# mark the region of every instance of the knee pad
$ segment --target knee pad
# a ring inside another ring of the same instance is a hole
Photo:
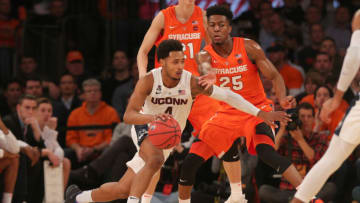
[[[274,138],[275,138],[272,130],[270,126],[263,122],[261,123],[257,125],[256,124],[255,130],[256,134],[258,134],[265,135],[269,137],[274,141],[275,141]]]
[[[266,144],[258,144],[260,145],[256,146],[256,151],[260,159],[265,163],[270,166],[277,171],[277,172],[282,174],[291,164],[291,162],[286,158],[280,155],[276,152],[274,148]]]
[[[234,162],[239,160],[240,158],[239,154],[238,145],[240,143],[240,139],[236,139],[238,140],[235,140],[233,144],[229,150],[222,156],[221,160],[228,162]]]
[[[179,180],[179,184],[185,186],[189,186],[194,185],[195,181],[196,173],[200,166],[204,163],[204,159],[201,157],[197,155],[191,153],[187,155],[182,165]]]

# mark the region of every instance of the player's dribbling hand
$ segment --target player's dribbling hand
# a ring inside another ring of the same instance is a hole
[[[164,114],[160,114],[154,115],[154,120],[161,120],[165,122],[166,121],[171,118],[172,118],[172,115],[171,114],[167,114],[163,113]]]
[[[215,84],[216,80],[216,72],[212,70],[213,71],[210,71],[206,74],[202,76],[199,77],[199,81],[198,84],[206,90],[210,88],[211,86]]]
[[[278,126],[273,122],[275,121],[279,121],[282,123],[286,123],[290,121],[291,121],[290,116],[285,112],[280,111],[270,112],[260,111],[258,115],[259,118],[263,119],[266,124],[272,127],[277,128]]]
[[[294,97],[292,96],[288,96],[284,97],[284,98],[280,100],[280,104],[282,108],[286,110],[287,109],[293,108],[296,107],[296,101]]]
[[[341,102],[336,99],[332,98],[329,99],[323,103],[322,108],[320,112],[320,119],[327,124],[329,124],[331,121],[330,115],[338,108]]]

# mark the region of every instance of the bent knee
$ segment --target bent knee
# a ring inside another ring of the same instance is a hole
[[[164,157],[162,156],[153,156],[155,157],[151,157],[146,163],[146,165],[150,168],[155,170],[159,170],[162,166],[164,162]]]

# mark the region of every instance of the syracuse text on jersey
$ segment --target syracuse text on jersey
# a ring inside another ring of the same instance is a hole
[[[201,37],[201,33],[199,32],[195,33],[191,33],[175,34],[169,34],[168,37],[170,39],[178,40],[180,41],[185,40],[200,39]]]
[[[237,73],[244,72],[248,70],[248,68],[247,64],[243,64],[245,65],[235,66],[237,67],[223,68],[218,68],[214,69],[216,70],[216,74],[232,74]]]

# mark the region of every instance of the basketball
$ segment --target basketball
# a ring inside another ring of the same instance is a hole
[[[157,120],[150,123],[148,132],[148,136],[151,143],[156,147],[160,149],[168,149],[173,147],[180,143],[181,137],[181,129],[179,124],[175,119],[171,117],[170,119],[164,120]]]

